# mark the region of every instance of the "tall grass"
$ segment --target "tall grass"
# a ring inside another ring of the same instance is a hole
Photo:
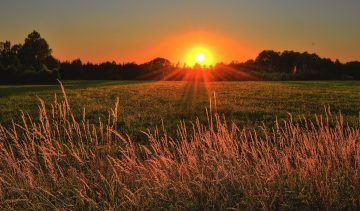
[[[87,120],[85,110],[81,119],[75,118],[63,88],[63,96],[55,99],[51,106],[40,100],[38,118],[22,113],[22,122],[14,122],[11,127],[0,126],[0,209],[86,209],[213,209],[217,210],[234,209],[352,209],[360,207],[360,132],[358,127],[347,126],[341,114],[333,115],[327,108],[324,115],[314,116],[314,120],[299,117],[275,122],[273,128],[264,127],[250,131],[240,128],[212,110],[207,112],[208,120],[204,123],[197,120],[192,123],[179,122],[176,137],[169,137],[164,129],[145,133],[148,138],[147,143],[139,143],[117,130],[118,100],[109,112],[107,121],[92,125]]]

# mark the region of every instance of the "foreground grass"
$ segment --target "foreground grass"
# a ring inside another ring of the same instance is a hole
[[[10,126],[0,126],[0,208],[5,209],[197,209],[352,209],[360,207],[360,132],[358,126],[348,126],[341,115],[333,115],[327,109],[323,116],[314,116],[314,122],[302,116],[296,118],[289,115],[287,120],[277,121],[271,128],[264,126],[257,131],[240,128],[234,123],[219,115],[215,107],[207,111],[205,122],[198,120],[191,123],[179,122],[175,136],[169,136],[165,129],[145,132],[147,142],[139,143],[117,130],[118,115],[120,111],[118,101],[113,109],[109,111],[107,121],[95,123],[88,121],[85,111],[81,117],[75,116],[67,98],[55,98],[49,109],[41,100],[38,116],[39,121],[35,121],[32,115],[23,114],[21,123],[17,122]]]

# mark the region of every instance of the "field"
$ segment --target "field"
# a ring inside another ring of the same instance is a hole
[[[183,120],[188,121],[198,117],[202,120],[206,120],[205,108],[210,108],[209,98],[217,101],[217,113],[224,114],[228,121],[233,121],[241,127],[252,128],[263,124],[272,125],[277,117],[279,119],[288,117],[288,112],[296,116],[300,114],[310,117],[314,114],[324,114],[324,106],[329,106],[333,112],[341,112],[353,124],[357,124],[360,101],[360,82],[250,82],[214,82],[210,84],[186,82],[145,82],[73,81],[65,81],[64,85],[72,108],[77,117],[82,117],[84,107],[88,118],[93,122],[97,122],[98,118],[107,119],[108,111],[115,104],[116,98],[119,98],[119,128],[123,132],[137,136],[141,136],[140,130],[153,129],[161,126],[162,120],[169,131],[174,131],[179,121]],[[33,115],[38,113],[38,98],[42,99],[49,104],[54,100],[54,93],[61,97],[59,85],[38,85],[10,86],[0,85],[0,123],[5,124],[10,124],[13,118],[17,123],[20,119],[20,109]]]
[[[360,132],[359,128],[360,82],[351,81],[341,82],[326,81],[320,82],[218,82],[211,83],[173,82],[151,82],[135,81],[131,82],[99,81],[64,81],[64,91],[58,85],[28,85],[18,86],[0,85],[0,209],[66,209],[116,209],[168,209],[213,210],[242,209],[353,209],[360,207]]]

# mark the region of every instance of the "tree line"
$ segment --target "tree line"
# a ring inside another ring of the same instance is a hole
[[[52,56],[52,52],[46,40],[37,32],[33,31],[26,38],[23,44],[18,44],[12,45],[10,41],[0,42],[0,83],[49,83],[56,82],[57,79],[66,80],[97,80],[101,79],[106,80],[207,80],[211,81],[248,80],[360,80],[360,62],[356,61],[353,62],[343,63],[337,60],[333,61],[327,58],[322,58],[318,55],[305,52],[286,51],[278,52],[271,50],[262,51],[255,59],[244,62],[233,62],[229,64],[220,63],[209,67],[205,67],[198,64],[193,67],[188,67],[185,65],[173,64],[168,60],[164,58],[156,58],[143,64],[129,63],[104,62],[99,64],[89,63],[84,63],[79,59],[72,61],[65,61],[61,62]]]
[[[250,68],[253,71],[259,74],[264,73],[264,75],[274,75],[283,76],[283,79],[319,80],[323,79],[330,80],[344,80],[349,79],[360,80],[360,62],[356,61],[346,63],[342,63],[338,60],[333,61],[328,58],[322,58],[316,54],[305,52],[302,53],[293,51],[288,51],[278,52],[271,50],[265,50],[260,53],[255,60],[250,60],[235,66],[240,68],[245,66]]]

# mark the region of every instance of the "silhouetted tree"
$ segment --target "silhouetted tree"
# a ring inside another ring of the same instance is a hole
[[[266,51],[262,51],[255,60],[255,63],[268,71],[273,71],[277,68],[279,67],[280,59],[280,53],[272,50],[264,50]]]
[[[11,45],[10,41],[0,42],[0,59],[1,63],[5,66],[12,65],[19,65],[20,63],[19,58],[18,60],[17,54],[20,47],[21,49],[21,45],[17,45],[11,46]]]
[[[55,82],[59,76],[60,62],[51,55],[51,50],[45,39],[41,38],[40,34],[35,31],[28,35],[23,45],[19,44],[13,45],[13,47],[9,41],[1,42],[0,45],[0,55],[1,73],[0,82],[20,83],[29,82]]]
[[[25,40],[25,42],[21,49],[19,51],[19,56],[22,63],[22,64],[26,66],[39,67],[44,64],[45,64],[45,62],[51,55],[52,50],[50,49],[48,44],[46,40],[42,38],[40,34],[36,31],[33,31],[33,32],[29,34]]]

